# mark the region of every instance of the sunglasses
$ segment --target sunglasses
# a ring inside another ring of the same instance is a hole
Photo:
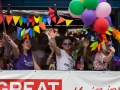
[[[114,45],[112,44],[107,44],[107,47],[111,47],[110,46],[114,47]]]
[[[63,42],[63,45],[72,45],[72,43],[70,42]]]

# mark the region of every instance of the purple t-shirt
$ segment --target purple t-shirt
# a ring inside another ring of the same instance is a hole
[[[13,55],[12,54],[13,65],[13,69],[16,70],[34,70],[34,64],[32,56],[32,53],[30,52],[28,52],[27,56],[22,53],[21,52],[18,58],[13,57],[15,56]]]

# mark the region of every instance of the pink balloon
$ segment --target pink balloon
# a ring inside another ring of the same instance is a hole
[[[71,16],[74,18],[81,18],[81,15],[77,16],[77,15],[72,14],[70,10],[68,10],[68,12],[70,15]]]
[[[111,7],[109,3],[105,2],[102,2],[97,6],[96,11],[96,16],[100,18],[102,17],[106,17],[110,15],[111,11]]]

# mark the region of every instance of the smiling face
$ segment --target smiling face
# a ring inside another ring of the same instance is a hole
[[[31,41],[29,39],[25,39],[23,43],[22,44],[23,50],[27,50],[27,51],[31,49]]]
[[[62,45],[63,49],[69,51],[67,50],[71,50],[72,44],[72,43],[70,39],[66,39],[64,40]]]

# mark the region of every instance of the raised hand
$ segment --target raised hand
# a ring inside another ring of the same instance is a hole
[[[89,40],[88,39],[84,39],[83,42],[84,47],[87,48],[89,45]]]
[[[11,43],[11,39],[7,34],[3,32],[3,35],[9,43],[10,41]]]
[[[111,52],[115,53],[115,48],[111,46],[109,48]]]
[[[56,36],[56,32],[53,31],[55,30],[50,30],[49,29],[48,34],[51,38],[55,38]]]

